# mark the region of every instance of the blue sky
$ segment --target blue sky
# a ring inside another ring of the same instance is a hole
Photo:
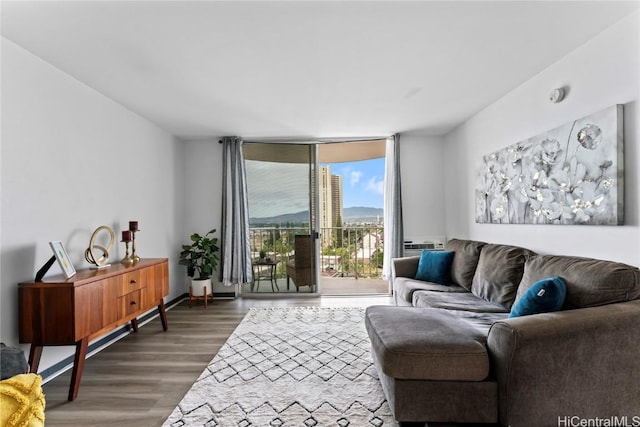
[[[341,175],[343,178],[343,208],[358,206],[383,208],[384,158],[377,159],[354,162],[329,164],[332,175]]]
[[[293,213],[308,210],[308,166],[304,164],[276,163],[253,161],[246,161],[248,191],[249,195],[249,217],[269,217],[289,213]],[[343,179],[343,208],[359,206],[383,208],[384,158],[372,160],[329,164],[332,175],[341,175]]]

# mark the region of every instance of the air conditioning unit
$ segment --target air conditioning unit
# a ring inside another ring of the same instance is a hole
[[[405,238],[404,243],[404,256],[416,256],[422,254],[422,250],[426,250],[439,251],[444,250],[445,238]]]

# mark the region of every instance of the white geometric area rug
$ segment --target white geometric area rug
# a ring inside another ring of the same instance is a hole
[[[364,308],[252,308],[166,421],[162,427],[199,426],[245,427],[290,426],[303,427],[324,426],[355,427],[378,426],[397,426],[386,401],[370,355],[370,342],[364,327]]]

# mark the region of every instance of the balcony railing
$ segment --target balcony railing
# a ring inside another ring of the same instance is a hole
[[[371,225],[369,226],[350,226],[322,228],[319,239],[320,245],[319,267],[321,276],[330,277],[381,278],[382,272],[383,248],[383,226]],[[299,234],[308,234],[308,229],[296,228],[262,227],[251,227],[250,232],[250,245],[253,259],[259,259],[262,255],[278,262],[276,269],[276,278],[286,278],[286,263],[294,257],[294,235]]]

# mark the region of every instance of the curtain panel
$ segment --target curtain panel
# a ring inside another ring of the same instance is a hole
[[[387,280],[391,280],[391,259],[403,256],[403,233],[401,186],[400,169],[399,134],[395,134],[386,140],[385,166],[384,191],[384,242],[383,265],[383,278]]]
[[[223,145],[223,172],[222,231],[221,266],[220,279],[223,285],[232,286],[238,284],[249,283],[253,280],[250,246],[247,191],[246,176],[243,151],[243,141],[237,137],[224,137],[222,141]],[[239,285],[235,290],[236,296],[239,291]]]

